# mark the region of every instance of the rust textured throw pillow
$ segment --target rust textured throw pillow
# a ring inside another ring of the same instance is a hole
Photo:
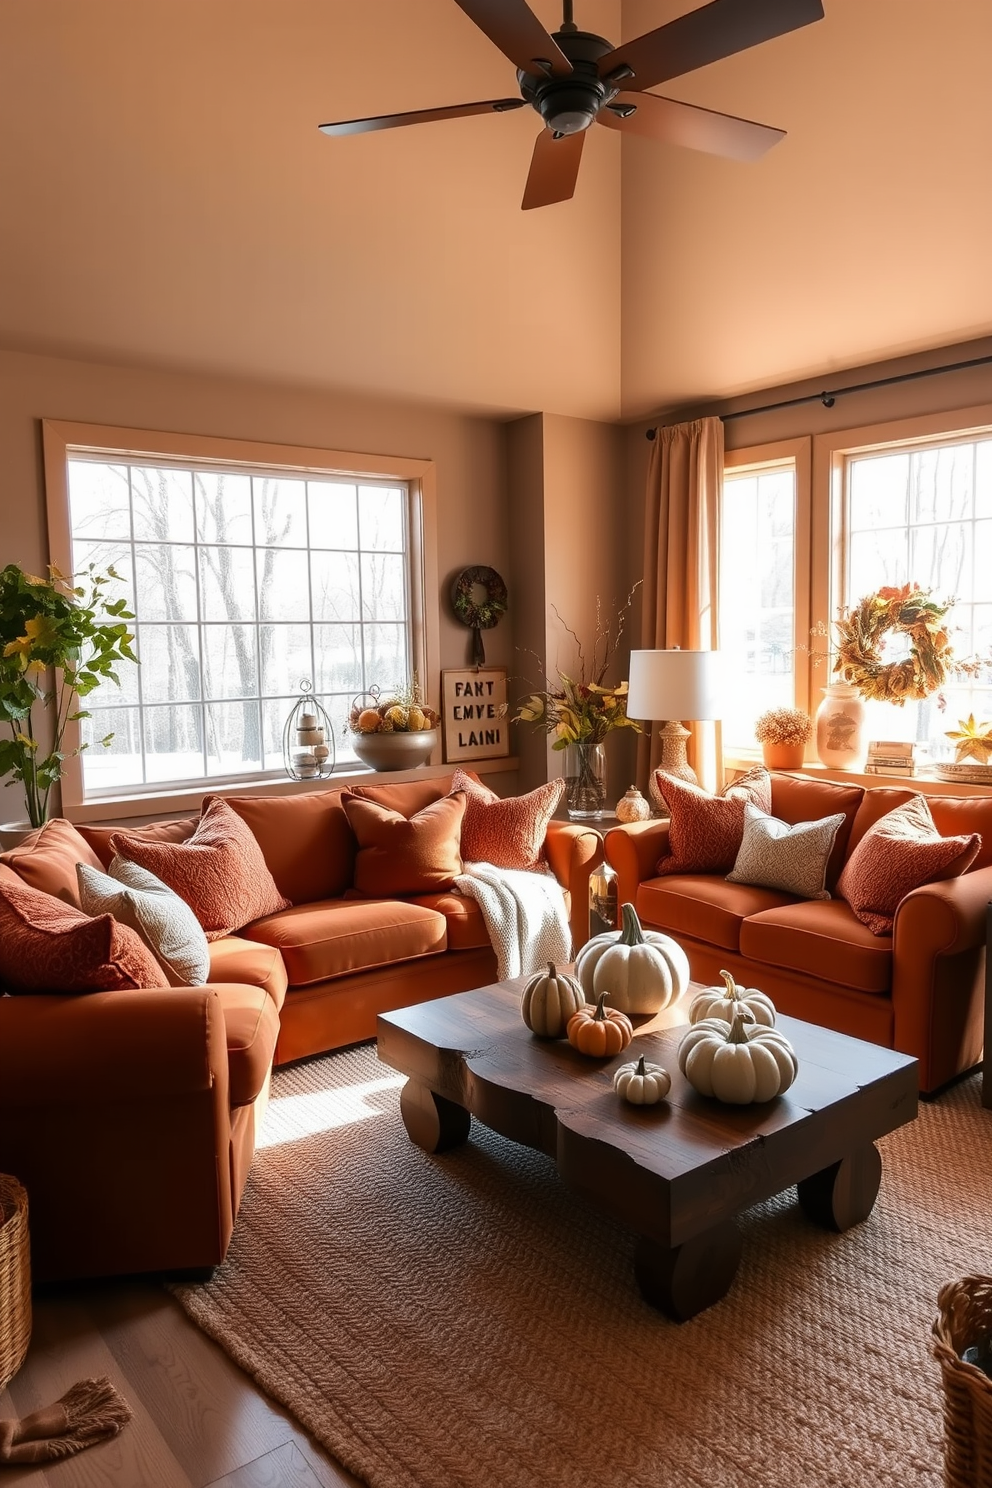
[[[886,935],[892,932],[895,912],[901,900],[914,889],[925,884],[959,876],[972,864],[981,847],[981,834],[940,837],[925,799],[919,795],[880,818],[862,837],[845,866],[837,885],[837,895],[847,901],[856,917],[875,935]]]
[[[78,829],[65,818],[52,818],[20,845],[0,855],[0,862],[12,868],[22,880],[33,888],[50,894],[81,909],[76,876],[76,865],[81,862],[95,868],[101,867],[98,856]]]
[[[355,867],[354,888],[362,897],[377,898],[430,893],[450,888],[461,871],[460,837],[466,802],[464,793],[455,792],[429,804],[409,817],[345,789],[340,798],[359,845]]]
[[[657,863],[657,872],[661,875],[684,873],[727,873],[733,869],[744,835],[745,805],[749,802],[766,814],[771,814],[771,788],[769,771],[757,767],[732,783],[718,796],[713,796],[700,787],[659,769],[655,773],[656,784],[670,812],[669,835],[669,853]]]
[[[461,856],[464,861],[489,863],[496,867],[512,870],[533,871],[541,868],[544,854],[544,843],[549,821],[560,804],[565,788],[564,778],[556,779],[523,796],[503,798],[462,770],[455,769],[452,779],[452,792],[463,790],[466,802],[461,832]]]
[[[167,986],[167,977],[158,962],[133,929],[119,924],[109,913],[92,918],[53,896],[5,876],[0,882],[0,978],[10,992],[84,993]]]
[[[115,833],[110,842],[115,853],[151,872],[191,906],[209,941],[218,939],[258,919],[290,907],[290,902],[279,893],[259,846],[249,827],[222,797],[207,796],[198,826],[192,836],[180,843],[150,842],[139,833]]]

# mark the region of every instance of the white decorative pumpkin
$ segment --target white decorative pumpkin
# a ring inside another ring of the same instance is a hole
[[[731,1104],[748,1104],[768,1101],[787,1090],[798,1074],[798,1061],[791,1045],[779,1030],[753,1024],[750,1010],[738,1008],[730,1024],[718,1018],[704,1020],[691,1026],[681,1041],[678,1057],[680,1069],[697,1093]]]
[[[668,1096],[671,1086],[671,1077],[663,1067],[646,1062],[643,1054],[636,1063],[627,1063],[618,1068],[614,1076],[614,1088],[621,1098],[633,1105],[653,1105]]]
[[[756,1023],[774,1028],[776,1017],[776,1010],[770,998],[758,989],[741,987],[727,970],[721,970],[720,974],[725,984],[724,988],[709,987],[695,997],[690,1005],[689,1014],[690,1023],[694,1024],[708,1018],[718,1018],[728,1023],[733,1019],[736,1009],[742,1005],[750,1009]]]
[[[654,1014],[678,1001],[688,987],[690,976],[688,958],[676,941],[661,932],[643,930],[633,905],[626,902],[621,908],[622,929],[593,937],[580,951],[576,960],[575,972],[589,1001],[595,1001],[601,993],[608,992],[611,1007],[628,1014]]]
[[[557,969],[553,963],[549,963],[547,972],[534,975],[525,986],[521,1003],[521,1014],[527,1027],[539,1037],[556,1038],[564,1036],[569,1019],[586,1001],[582,988],[576,978]]]

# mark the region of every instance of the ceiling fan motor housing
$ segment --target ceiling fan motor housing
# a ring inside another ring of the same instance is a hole
[[[616,95],[618,89],[600,77],[597,68],[599,58],[614,50],[611,43],[599,36],[578,30],[556,32],[553,38],[572,64],[573,72],[566,77],[536,76],[518,69],[517,76],[522,97],[540,114],[547,128],[559,135],[569,135],[583,131],[593,123],[602,107]]]

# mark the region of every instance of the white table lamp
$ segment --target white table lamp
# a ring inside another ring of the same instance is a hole
[[[711,720],[721,717],[722,705],[720,698],[723,689],[722,652],[685,649],[633,650],[630,655],[629,686],[626,711],[629,717],[642,722],[667,721],[659,733],[662,747],[661,769],[695,784],[698,778],[686,759],[686,740],[691,736],[680,720]]]

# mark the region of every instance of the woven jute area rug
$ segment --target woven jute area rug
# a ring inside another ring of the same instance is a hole
[[[376,1488],[741,1488],[941,1484],[941,1382],[927,1345],[941,1283],[972,1272],[992,1272],[992,1112],[980,1108],[977,1077],[964,1082],[883,1143],[882,1189],[870,1220],[843,1236],[820,1231],[801,1216],[793,1189],[741,1217],[745,1255],[732,1291],[722,1302],[684,1325],[671,1322],[643,1302],[632,1274],[633,1237],[563,1187],[550,1161],[474,1125],[469,1143],[451,1153],[429,1157],[408,1141],[398,1110],[400,1079],[363,1046],[279,1073],[228,1258],[208,1284],[174,1289],[187,1313],[347,1468]]]

